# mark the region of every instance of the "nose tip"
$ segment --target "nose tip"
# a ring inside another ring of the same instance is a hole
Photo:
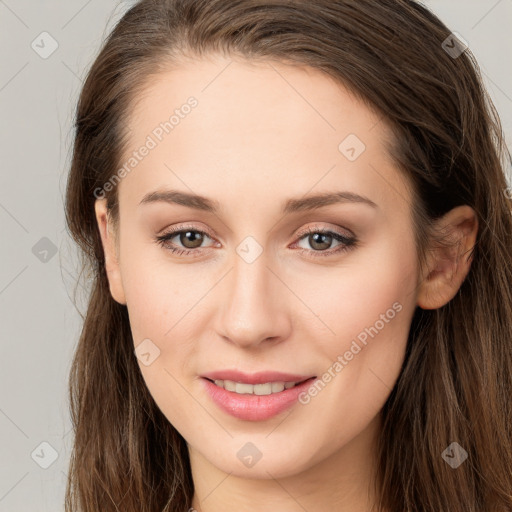
[[[290,324],[286,309],[286,303],[282,297],[283,287],[266,265],[262,258],[250,264],[243,261],[238,261],[233,272],[225,279],[224,288],[225,296],[219,301],[218,318],[218,333],[223,339],[241,347],[257,346],[264,342],[277,342],[287,337]]]
[[[260,334],[261,331],[250,330],[244,329],[231,329],[229,332],[225,331],[227,333],[222,335],[223,339],[228,342],[235,345],[242,347],[258,346],[264,342],[277,341],[279,338],[279,336],[265,336]]]

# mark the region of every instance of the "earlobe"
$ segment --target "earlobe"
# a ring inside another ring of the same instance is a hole
[[[443,244],[435,244],[430,248],[427,260],[428,268],[421,278],[417,299],[417,305],[423,309],[437,309],[443,306],[455,297],[470,269],[472,261],[472,252],[475,245],[478,231],[478,221],[475,211],[470,207],[466,205],[454,208],[439,220],[437,228],[441,233],[446,233],[443,237]]]
[[[109,218],[106,202],[105,198],[95,200],[95,211],[97,223],[101,238],[105,259],[105,268],[107,275],[111,294],[115,301],[126,306],[126,301],[121,276],[118,254],[117,255],[116,241]]]

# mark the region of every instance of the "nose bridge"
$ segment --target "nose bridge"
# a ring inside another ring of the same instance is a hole
[[[256,247],[249,240],[247,244],[241,243],[233,260],[233,268],[223,285],[229,288],[226,294],[226,300],[220,306],[220,320],[219,333],[236,344],[246,346],[259,343],[269,338],[281,338],[284,334],[284,330],[287,324],[285,307],[282,301],[278,300],[279,291],[276,285],[278,281],[269,268],[269,262],[265,250],[255,257]]]

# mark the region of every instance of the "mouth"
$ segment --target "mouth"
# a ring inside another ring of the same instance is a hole
[[[290,380],[265,382],[266,379],[251,379],[261,381],[255,384],[208,377],[202,376],[200,380],[204,383],[204,389],[212,401],[224,412],[241,420],[254,421],[265,421],[283,412],[297,403],[301,394],[306,392],[316,379],[316,377],[305,378],[301,376],[295,381]]]
[[[278,381],[255,384],[245,383],[229,380],[204,378],[218,387],[234,393],[245,395],[253,395],[252,394],[260,396],[276,394],[303,384],[308,381],[316,378],[316,376],[297,381]]]

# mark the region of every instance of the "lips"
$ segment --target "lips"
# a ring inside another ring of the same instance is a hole
[[[211,381],[220,380],[227,380],[247,384],[262,384],[272,382],[294,382],[299,383],[314,377],[314,375],[285,373],[274,371],[266,371],[249,374],[244,373],[237,370],[220,370],[202,374],[201,377],[205,378]]]
[[[235,370],[224,370],[203,374],[201,379],[206,393],[210,398],[221,410],[238,419],[250,421],[263,421],[276,416],[297,403],[300,394],[306,392],[317,378],[312,376],[278,372],[262,372],[249,375]],[[278,383],[280,382],[296,383],[293,387],[288,387],[280,391],[261,395],[250,391],[253,386],[255,391],[259,386],[269,383]],[[218,385],[220,381],[237,383],[238,392],[230,391]]]

